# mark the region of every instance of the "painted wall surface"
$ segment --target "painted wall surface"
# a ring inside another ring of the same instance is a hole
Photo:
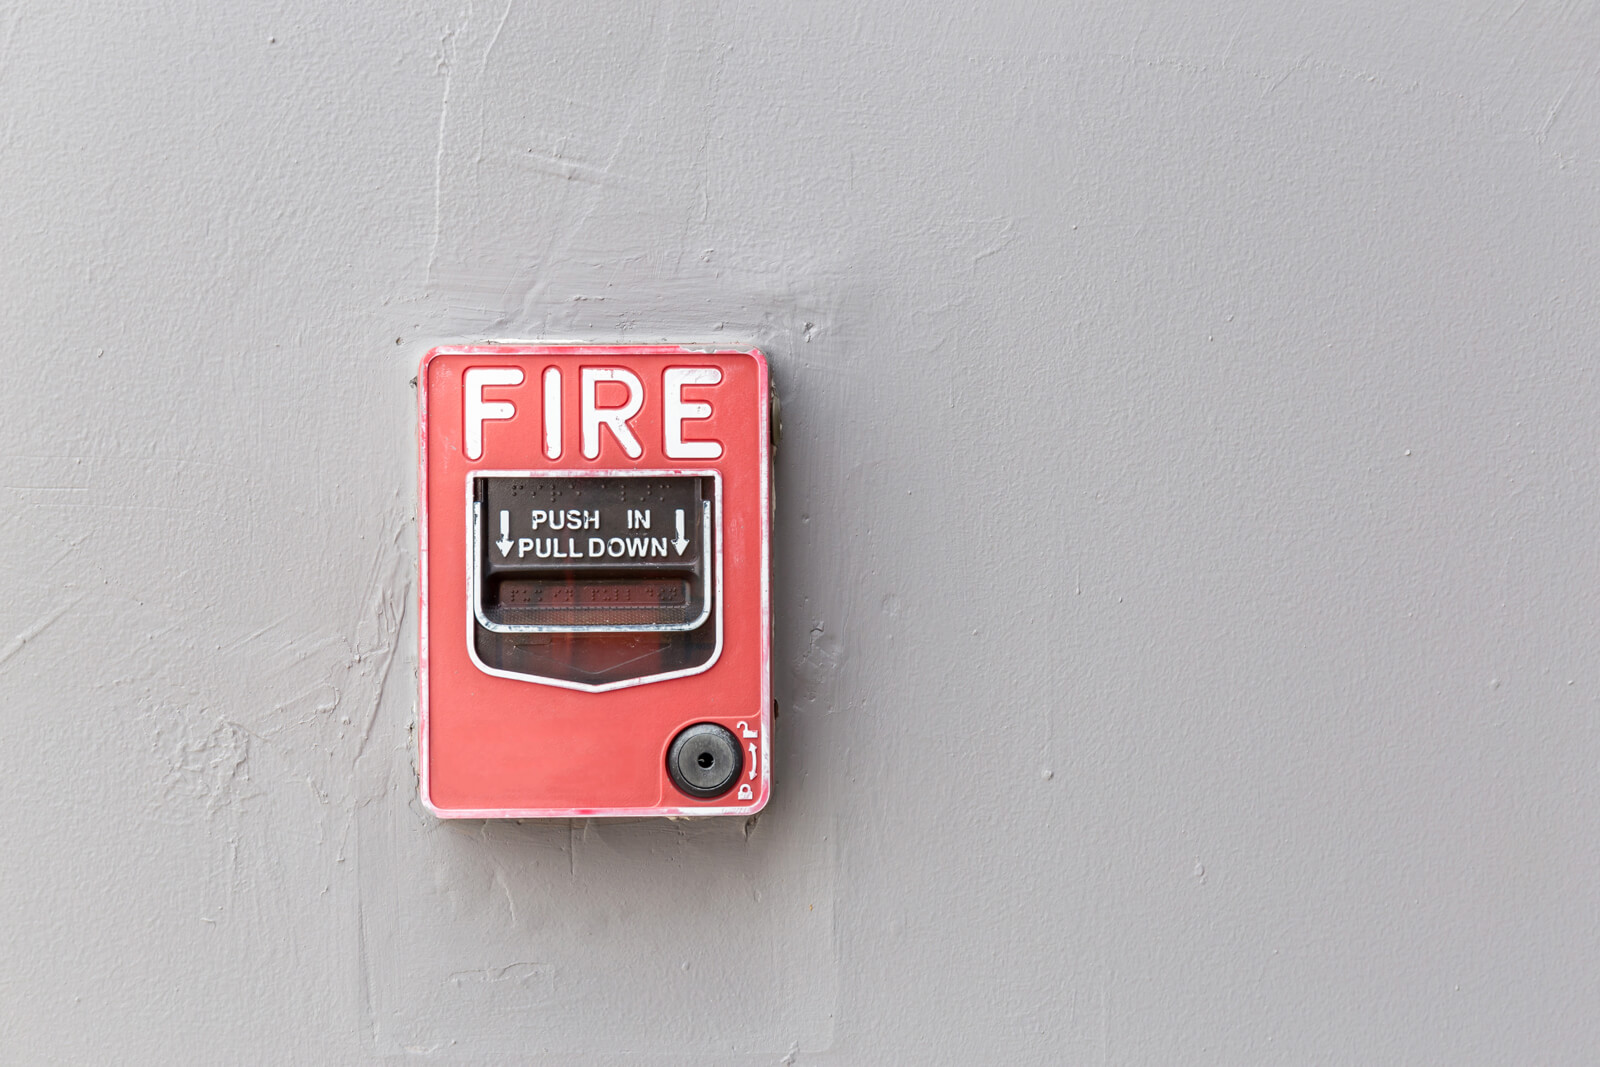
[[[1594,1063],[1600,1055],[1600,371],[1600,8],[1567,0],[987,4],[410,2],[132,5],[98,1],[0,8],[0,232],[5,236],[0,784],[10,816],[0,862],[0,1061],[9,1063],[874,1064]],[[777,465],[775,800],[751,822],[439,823],[415,799],[415,363],[430,344],[488,338],[754,343],[770,353],[788,429]]]

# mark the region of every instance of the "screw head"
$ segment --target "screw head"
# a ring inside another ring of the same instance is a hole
[[[733,787],[743,769],[743,753],[738,741],[730,730],[713,723],[699,723],[686,728],[673,739],[667,754],[667,770],[675,786],[681,791],[696,798],[707,799],[721,795]]]

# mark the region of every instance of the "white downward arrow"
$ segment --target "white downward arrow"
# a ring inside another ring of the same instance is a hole
[[[509,537],[510,518],[508,510],[500,510],[499,515],[499,521],[501,538],[496,544],[503,556],[507,556],[513,543]]]
[[[676,526],[677,538],[673,543],[676,552],[681,556],[689,542],[685,536],[685,519],[683,509],[676,509]]]

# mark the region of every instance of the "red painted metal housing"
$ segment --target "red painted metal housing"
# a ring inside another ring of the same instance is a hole
[[[419,376],[419,572],[420,654],[419,760],[421,799],[440,818],[479,818],[750,814],[763,808],[770,793],[770,395],[767,363],[760,350],[728,351],[677,346],[505,345],[436,348],[423,359]],[[488,672],[472,653],[470,478],[483,472],[697,474],[719,485],[720,651],[698,673],[634,683],[598,692]],[[731,729],[750,753],[738,785],[722,796],[703,801],[676,790],[666,770],[666,748],[680,729],[709,721]],[[580,378],[585,368],[623,368],[643,383],[643,404],[626,424],[642,449],[630,457],[616,436],[600,432],[598,454],[586,459],[580,446]],[[720,458],[686,460],[669,456],[663,375],[673,368],[716,368],[720,381],[678,389],[682,397],[711,405],[710,416],[678,422],[681,437],[721,444]],[[469,460],[466,370],[479,367],[520,369],[520,384],[473,387],[481,403],[510,404],[513,415],[478,416],[480,456]],[[547,456],[545,372],[553,366],[561,372],[559,459]]]

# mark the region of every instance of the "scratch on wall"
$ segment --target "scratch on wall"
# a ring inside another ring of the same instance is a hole
[[[508,981],[526,982],[532,980],[551,982],[556,978],[554,965],[530,962],[517,962],[501,967],[488,967],[451,973],[447,979],[450,984],[456,986],[467,984],[484,984]]]
[[[73,608],[82,598],[81,594],[61,604],[43,616],[33,624],[17,634],[0,650],[0,664],[6,663],[19,652],[27,643],[40,635]]]
[[[1536,142],[1542,146],[1546,143],[1550,133],[1573,91],[1586,78],[1592,78],[1593,72],[1587,64],[1585,68],[1571,78],[1551,104],[1536,134]]]
[[[371,686],[364,701],[364,715],[349,766],[358,767],[367,751],[385,697],[399,645],[399,635],[410,600],[409,556],[401,543],[411,529],[410,521],[395,522],[392,537],[375,552],[365,587],[369,590],[361,618],[356,621],[346,659],[330,675],[330,685],[338,674],[345,688],[336,685],[336,704],[344,699],[344,690],[352,686],[348,678],[354,673],[356,686]],[[351,792],[336,856],[338,863],[344,860],[361,798],[383,790],[392,771],[391,764],[382,761],[376,769],[379,780],[364,787],[360,775],[350,778]]]
[[[480,65],[480,78],[486,72],[490,58],[501,37],[514,6],[514,0],[507,0],[506,6],[498,23],[485,49]]]
[[[397,637],[409,603],[411,587],[407,557],[399,542],[402,536],[409,528],[409,522],[397,525],[387,552],[387,560],[381,552],[376,562],[378,573],[372,581],[368,621],[377,625],[376,646],[365,652],[356,651],[351,667],[376,653],[378,658],[373,691],[362,727],[354,760],[358,762],[366,750],[387,685],[398,646]],[[357,650],[361,647],[358,629]]]
[[[1499,132],[1507,132],[1508,123],[1497,115],[1493,100],[1484,94],[1465,91],[1436,83],[1405,81],[1377,71],[1359,69],[1339,62],[1302,56],[1282,64],[1242,64],[1231,59],[1231,47],[1220,55],[1202,54],[1148,54],[1141,52],[1112,53],[1109,58],[1119,63],[1151,70],[1178,71],[1195,77],[1242,76],[1261,85],[1261,98],[1269,98],[1294,77],[1313,76],[1344,84],[1362,85],[1392,97],[1405,97],[1419,92]],[[1528,138],[1544,149],[1549,134],[1574,87],[1593,75],[1592,63],[1574,76],[1545,111],[1539,127],[1515,129],[1518,138]],[[1567,162],[1560,154],[1546,149],[1545,157],[1562,167]]]
[[[430,289],[433,284],[443,227],[443,205],[444,159],[457,36],[465,31],[471,19],[470,5],[454,28],[446,30],[442,38],[438,69],[443,78],[436,136],[436,149],[434,173],[434,223],[426,274],[426,283]]]

